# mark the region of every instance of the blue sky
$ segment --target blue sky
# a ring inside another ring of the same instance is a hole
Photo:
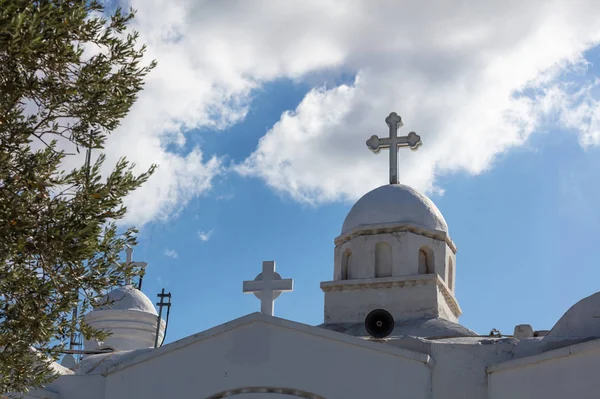
[[[256,297],[242,294],[242,282],[256,277],[264,260],[275,260],[282,277],[295,279],[295,292],[282,294],[275,302],[276,316],[315,325],[323,321],[323,296],[318,283],[332,279],[334,241],[350,208],[360,196],[387,181],[387,154],[373,155],[364,144],[372,134],[386,135],[385,117],[393,110],[404,118],[403,134],[415,129],[425,144],[416,152],[400,151],[400,180],[430,195],[447,220],[451,236],[458,248],[456,294],[464,313],[459,322],[484,335],[494,328],[511,335],[515,324],[529,323],[536,329],[549,329],[572,304],[598,290],[599,268],[594,243],[600,229],[600,109],[599,100],[600,11],[594,1],[516,2],[508,8],[503,1],[430,7],[411,2],[393,2],[376,9],[360,2],[333,5],[330,1],[225,3],[174,0],[165,8],[159,2],[132,0],[128,4],[139,10],[133,26],[148,46],[147,58],[159,60],[135,106],[107,143],[107,164],[124,154],[142,170],[155,161],[160,168],[147,184],[127,200],[130,212],[126,222],[141,227],[133,259],[149,262],[143,290],[152,300],[162,287],[174,294],[167,343],[261,309]],[[380,23],[394,13],[401,16],[396,25]]]
[[[495,327],[510,335],[515,324],[532,324],[535,329],[549,329],[567,309],[580,299],[597,291],[600,270],[595,250],[600,229],[600,184],[600,148],[583,149],[572,132],[555,130],[549,125],[549,130],[533,134],[524,146],[499,155],[490,170],[476,176],[460,173],[440,176],[438,183],[446,192],[430,196],[447,219],[453,239],[459,248],[457,259],[457,297],[463,310],[462,324],[483,334]],[[274,304],[277,316],[309,324],[320,324],[323,318],[323,296],[318,283],[332,279],[334,238],[339,234],[343,220],[354,202],[348,201],[316,206],[301,204],[275,192],[258,179],[229,174],[215,181],[212,191],[190,201],[178,217],[162,222],[153,222],[142,229],[134,258],[150,262],[143,290],[151,297],[164,287],[173,294],[173,305],[167,341],[175,340],[260,309],[259,301],[253,296],[241,294],[242,281],[252,279],[259,273],[262,260],[275,260],[282,277],[295,279],[295,292],[283,294]],[[267,86],[256,95],[247,117],[243,122],[223,132],[202,136],[205,151],[228,156],[233,161],[243,160],[254,150],[259,139],[284,111],[294,108],[308,90],[307,86],[281,81]],[[207,242],[199,239],[198,232],[212,232]],[[400,152],[400,168],[404,156],[419,158],[419,152],[407,154]],[[176,252],[176,258],[165,255],[166,250]],[[427,132],[421,132],[425,146],[428,141]],[[381,110],[382,121],[388,110]],[[378,172],[386,177],[387,169]]]

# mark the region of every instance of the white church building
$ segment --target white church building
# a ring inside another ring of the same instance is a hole
[[[162,341],[165,326],[151,300],[133,286],[119,287],[109,294],[110,303],[87,314],[88,324],[113,332],[105,342],[85,341],[84,350],[97,353],[84,355],[78,363],[54,364],[59,377],[44,389],[30,392],[26,398],[71,399],[216,399],[230,397],[241,399],[312,398],[317,399],[451,399],[600,398],[600,293],[585,298],[570,308],[550,331],[535,331],[528,325],[517,325],[511,337],[493,333],[488,336],[479,335],[458,323],[461,312],[455,293],[457,250],[443,216],[431,200],[410,187],[397,183],[397,148],[402,147],[419,148],[421,138],[413,132],[403,138],[396,135],[402,119],[393,112],[386,120],[390,134],[387,138],[371,137],[366,144],[376,154],[382,148],[390,149],[390,184],[375,189],[361,197],[347,215],[335,244],[332,280],[320,283],[324,294],[324,322],[316,327],[273,316],[273,301],[281,292],[293,290],[293,281],[277,275],[274,262],[264,262],[262,272],[255,280],[244,282],[242,291],[255,294],[261,301],[261,312],[250,314],[180,340],[155,348],[155,341]]]

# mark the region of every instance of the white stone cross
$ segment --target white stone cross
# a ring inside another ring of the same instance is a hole
[[[272,316],[273,314],[274,300],[283,292],[289,292],[293,291],[293,279],[282,279],[280,275],[275,272],[275,261],[263,261],[262,272],[256,276],[255,281],[243,281],[243,293],[253,293],[257,298],[261,300],[261,313]]]
[[[420,137],[415,132],[411,132],[406,136],[397,137],[398,128],[403,126],[402,119],[393,111],[385,120],[389,128],[389,137],[385,138],[380,138],[376,135],[373,135],[366,143],[369,149],[376,154],[382,149],[390,148],[390,184],[398,184],[398,168],[397,153],[399,147],[408,147],[413,151],[418,149],[422,144]]]
[[[147,262],[132,262],[132,258],[133,250],[134,249],[129,246],[127,246],[125,250],[126,254],[126,262],[127,264],[131,264],[134,266],[140,267],[144,269],[148,266]],[[129,279],[128,278],[127,285],[131,285],[131,279]]]

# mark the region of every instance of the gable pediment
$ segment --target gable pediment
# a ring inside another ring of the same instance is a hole
[[[304,393],[311,396],[296,396],[322,398],[369,397],[372,392],[371,384],[376,384],[380,397],[389,397],[399,390],[409,393],[407,397],[416,398],[425,397],[430,383],[430,358],[426,355],[352,337],[318,328],[258,314],[252,314],[187,338],[113,366],[105,371],[107,382],[107,397],[116,398],[157,397],[158,391],[169,397],[219,398],[234,394],[243,397],[261,393],[247,390],[257,388],[268,390],[256,397],[278,397],[282,395],[292,397],[288,392]]]

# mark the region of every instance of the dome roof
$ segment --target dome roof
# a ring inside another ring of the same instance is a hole
[[[427,197],[408,186],[400,184],[382,186],[371,191],[358,200],[352,208],[343,223],[342,234],[348,233],[355,228],[362,225],[368,225],[392,223],[410,223],[428,229],[442,231],[448,233],[448,227],[441,213],[432,201]]]
[[[99,310],[113,309],[120,310],[131,310],[149,313],[157,315],[156,310],[151,300],[143,293],[130,285],[118,287],[109,292],[107,296],[100,300],[101,305],[96,309]]]

